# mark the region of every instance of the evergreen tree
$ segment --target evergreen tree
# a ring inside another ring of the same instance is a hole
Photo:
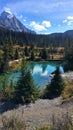
[[[69,64],[73,62],[73,46],[71,42],[71,39],[67,38],[66,41],[65,54],[65,58],[69,63]]]
[[[17,82],[16,86],[15,87],[15,98],[18,103],[20,102],[21,103],[30,103],[31,101],[35,101],[38,97],[39,96],[39,92],[38,88],[35,87],[31,74],[27,66],[27,64],[24,58],[22,59],[21,70],[21,74],[18,81]]]
[[[31,54],[31,55],[30,59],[33,60],[35,59],[34,51],[32,49]]]
[[[55,72],[54,76],[51,81],[51,83],[47,86],[45,96],[47,98],[53,98],[60,95],[64,88],[64,84],[65,85],[64,81],[61,76],[61,74],[59,68],[58,66]]]
[[[9,48],[8,50],[8,44],[5,44],[3,48],[3,57],[0,67],[0,73],[6,73],[9,69],[9,62],[8,64],[9,60],[9,50],[8,52]]]
[[[19,53],[17,48],[15,51],[14,59],[17,59],[15,60],[19,59]]]
[[[46,60],[47,58],[48,60],[48,53],[46,49],[44,48],[41,53],[41,58]]]
[[[3,58],[3,51],[0,50],[0,63],[2,62]],[[0,64],[0,65],[1,65],[2,64]]]
[[[4,75],[2,82],[2,95],[5,96],[6,96],[6,93],[7,81],[6,75]]]
[[[9,48],[9,59],[13,59],[13,43],[11,35],[10,35],[8,44]]]
[[[26,47],[25,46],[24,53],[25,51],[25,56],[28,57],[29,55],[29,49]]]
[[[3,55],[1,60],[0,69],[1,74],[2,73],[6,73],[9,69],[9,60],[12,59],[13,59],[13,46],[11,36],[8,38],[7,36],[5,39],[5,43],[3,47]]]

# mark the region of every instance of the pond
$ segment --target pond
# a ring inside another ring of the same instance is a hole
[[[36,85],[42,88],[43,87],[48,84],[49,81],[50,83],[51,78],[51,76],[50,78],[51,73],[55,71],[58,64],[60,67],[61,74],[62,73],[64,73],[64,71],[61,63],[60,65],[58,62],[39,62],[37,63],[31,63],[30,66],[33,78]]]
[[[51,80],[50,74],[56,70],[57,65],[61,66],[60,67],[60,70],[63,74],[64,72],[64,70],[62,64],[61,64],[58,62],[30,62],[29,65],[31,73],[32,74],[35,85],[41,88],[43,88],[46,84],[47,86],[48,82],[52,81]],[[15,71],[17,72],[12,72],[7,75],[10,82],[10,80],[13,80],[15,83],[17,81],[19,76],[20,76],[20,71]],[[2,77],[0,75],[0,81]]]

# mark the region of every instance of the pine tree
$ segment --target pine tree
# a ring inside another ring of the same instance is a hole
[[[50,84],[48,85],[47,85],[45,97],[49,98],[53,98],[60,95],[64,88],[65,83],[64,82],[64,81],[61,76],[61,71],[60,73],[59,67],[57,67],[53,78],[52,79]]]
[[[69,64],[73,62],[73,46],[71,42],[71,39],[67,38],[66,41],[65,54],[65,58],[69,63]]]
[[[28,55],[29,57],[29,50],[26,46],[24,50],[26,58]]]
[[[44,48],[41,53],[41,58],[46,60],[47,58],[48,60],[48,53],[46,49]]]
[[[9,69],[9,60],[13,58],[13,46],[11,38],[12,37],[8,38],[6,36],[5,41],[5,43],[3,47],[3,54],[1,63],[0,68],[0,72],[2,73],[6,73]]]
[[[9,60],[9,50],[8,52],[9,48],[8,50],[8,44],[5,44],[3,48],[3,57],[0,68],[0,73],[6,73],[9,69],[9,62],[8,64]]]
[[[13,43],[11,35],[9,37],[8,47],[9,45],[9,59],[13,59],[13,54],[14,56],[13,51]]]
[[[33,60],[35,59],[34,51],[32,49],[31,54],[31,55],[30,59]]]
[[[25,60],[24,61],[24,57],[22,60],[21,69],[21,74],[18,81],[17,82],[16,86],[15,87],[15,98],[18,103],[20,102],[21,103],[30,103],[31,101],[35,101],[38,97],[39,96],[39,92],[38,88],[35,87],[31,74],[27,66],[27,64]]]
[[[19,59],[19,53],[17,48],[15,51],[14,59],[16,60]]]

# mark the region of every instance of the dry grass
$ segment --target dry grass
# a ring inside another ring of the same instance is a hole
[[[60,118],[56,118],[53,114],[52,118],[52,122],[51,126],[42,127],[42,128],[36,130],[73,130],[73,126],[72,119],[68,114],[67,112],[66,115],[62,115],[62,117]]]
[[[63,114],[61,118],[57,117],[59,118],[57,120],[55,117],[54,115],[52,121],[52,126],[51,130],[73,130],[73,126],[72,119],[68,114],[67,112],[64,116]]]
[[[63,54],[54,54],[53,56],[51,54],[50,56],[52,60],[52,56],[54,61],[55,60],[60,60],[64,58]]]
[[[1,125],[0,130],[26,130],[26,126],[24,121],[19,119],[19,117],[15,117],[13,116],[9,118],[5,117],[7,116],[2,116],[2,127]]]
[[[0,55],[4,54],[3,53],[2,49],[1,51],[0,49]]]
[[[11,62],[10,67],[12,71],[13,69],[13,71],[18,69],[20,65],[20,62],[18,61],[15,61]]]
[[[73,81],[71,81],[67,79],[66,80],[66,85],[62,93],[62,97],[64,101],[65,100],[73,98]]]
[[[49,126],[45,126],[39,129],[35,129],[38,130],[51,130],[51,127]]]

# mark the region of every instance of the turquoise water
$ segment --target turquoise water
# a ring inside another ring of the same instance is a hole
[[[31,71],[35,84],[40,87],[43,87],[48,84],[49,81],[50,83],[51,77],[50,79],[50,74],[55,71],[58,64],[56,61],[56,63],[50,62],[42,62],[44,63],[40,62],[38,63],[31,63],[30,65]],[[60,68],[60,70],[63,74],[64,72],[63,68],[61,64],[59,64]]]
[[[36,85],[41,88],[48,84],[48,81],[49,83],[51,79],[50,76],[51,73],[54,72],[58,64],[59,64],[61,72],[64,73],[64,71],[62,65],[57,62],[52,63],[54,62],[31,62],[30,64],[29,62],[30,71],[31,69],[31,74],[32,74],[35,85]],[[8,77],[9,81],[12,80],[14,80],[15,83],[18,79],[20,75],[20,71],[16,71],[18,72],[12,72],[8,74]]]

